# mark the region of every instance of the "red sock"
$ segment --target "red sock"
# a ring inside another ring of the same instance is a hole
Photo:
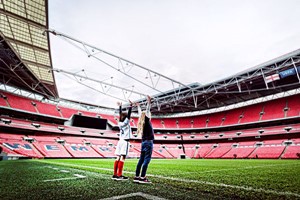
[[[115,160],[114,165],[114,175],[117,175],[118,168],[119,160]]]
[[[121,176],[122,176],[123,167],[124,165],[124,161],[119,161],[118,166],[118,174],[116,175]]]

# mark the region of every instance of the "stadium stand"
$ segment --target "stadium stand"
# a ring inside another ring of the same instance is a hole
[[[234,109],[227,112],[226,111],[225,119],[223,123],[223,126],[231,125],[235,125],[239,123],[239,119],[240,120],[243,113],[241,108],[237,108],[239,109]]]
[[[187,158],[195,158],[196,147],[195,146],[197,145],[193,144],[185,144],[184,146],[185,154]]]
[[[193,128],[192,125],[192,118],[190,117],[181,117],[177,118],[178,120],[178,128],[183,128],[181,129],[189,128]]]
[[[45,103],[36,102],[36,106],[39,113],[42,114],[49,115],[57,117],[62,117],[60,112],[58,110],[56,106],[51,104]]]
[[[43,158],[44,156],[31,144],[27,142],[20,140],[4,140],[6,141],[2,141],[2,145],[9,149],[17,154],[18,154],[22,155],[26,157],[37,158]]]
[[[164,125],[161,119],[159,118],[152,118],[152,120],[151,121],[154,128],[159,128],[157,129],[161,128],[164,128]]]
[[[213,149],[204,157],[206,158],[220,158],[224,155],[231,150],[232,146],[232,143],[227,144],[225,143],[226,144],[221,144],[213,145]]]
[[[255,158],[272,159],[278,159],[281,155],[286,147],[286,146],[281,143],[284,141],[280,140],[271,140],[269,141],[265,141],[261,144],[263,145],[256,146],[258,147],[250,154],[248,158]],[[258,145],[257,143],[256,145]]]
[[[245,107],[243,114],[243,116],[240,121],[241,125],[243,123],[249,123],[256,122],[260,120],[260,114],[262,111],[262,105],[260,104],[256,104],[251,106]]]
[[[59,109],[62,114],[63,118],[67,118],[68,119],[74,114],[78,114],[78,111],[77,110],[65,107],[61,107],[60,105]]]
[[[237,158],[248,158],[249,155],[254,151],[256,147],[254,146],[255,144],[255,142],[241,142],[238,144],[233,144],[231,149],[226,154],[221,157],[224,158],[230,158],[234,159]]]
[[[206,125],[208,122],[207,116],[204,115],[200,116],[202,115],[193,117],[192,122],[193,122],[193,126],[194,128],[198,127],[196,128],[201,128],[206,127]]]
[[[287,113],[287,117],[293,117],[298,116],[296,117],[300,116],[300,95],[296,95],[289,97],[287,101],[287,107],[288,109]]]
[[[169,129],[177,129],[178,127],[178,120],[173,118],[166,118],[162,120],[164,125],[164,128]]]
[[[7,100],[11,108],[16,109],[27,111],[35,113],[37,112],[35,106],[35,101],[28,98],[23,97],[15,95],[13,95],[9,93],[4,93],[4,94],[7,98]]]
[[[4,106],[7,107],[7,102],[5,98],[7,97],[1,93],[0,94],[0,106]]]
[[[210,115],[208,119],[209,119],[208,126],[209,127],[217,127],[222,126],[223,122],[225,119],[225,113],[223,112],[218,112],[220,113],[215,113]]]
[[[39,142],[34,142],[33,145],[44,157],[51,158],[68,158],[72,157],[66,150],[62,145],[56,142],[44,141],[37,141]]]
[[[285,159],[299,159],[300,157],[300,146],[298,145],[293,145],[295,144],[287,146],[285,151],[282,157],[280,158]]]
[[[263,140],[261,145],[256,145],[255,141],[230,143],[222,142],[215,146],[217,140],[245,138],[252,139],[278,135],[281,137],[288,139],[288,134],[298,134],[300,127],[297,123],[281,125],[275,125],[258,128],[247,128],[241,127],[235,130],[214,131],[210,131],[209,128],[241,125],[246,124],[269,120],[287,119],[291,117],[299,117],[300,107],[298,103],[300,95],[295,95],[289,97],[266,102],[227,111],[196,116],[172,118],[153,118],[152,121],[154,128],[163,131],[159,134],[155,134],[155,138],[163,144],[154,144],[153,158],[179,158],[183,155],[189,158],[287,158],[292,158],[296,159],[299,148],[300,139],[293,137],[293,143],[289,145],[284,145],[282,140]],[[115,157],[114,152],[114,147],[117,143],[118,135],[118,130],[100,130],[76,127],[46,122],[15,118],[5,116],[0,119],[0,127],[15,128],[21,130],[25,133],[34,131],[35,134],[28,133],[28,137],[34,138],[34,141],[30,143],[23,140],[24,135],[14,134],[4,132],[0,134],[1,145],[6,152],[12,155],[22,155],[26,157],[44,158],[53,158],[60,157],[64,158],[77,157],[99,157],[108,158]],[[110,126],[115,127],[118,125],[114,115],[105,114],[62,107],[58,109],[56,105],[29,99],[12,94],[6,94],[8,103],[12,105],[17,109],[22,109],[33,114],[39,114],[64,119],[70,117],[74,114],[80,113],[85,116],[95,117],[100,116],[109,120]],[[140,144],[138,140],[133,142],[129,151],[129,157],[137,157],[139,153]],[[201,141],[199,146],[195,143],[191,144],[184,144],[182,148],[178,148],[182,141]],[[205,128],[209,131],[202,132],[195,132],[187,131],[197,128]],[[138,117],[133,117],[131,123],[131,127],[136,127],[138,121]],[[0,106],[7,107],[6,99],[0,98],[1,102]],[[16,108],[17,101],[21,101],[20,105],[27,105]],[[174,133],[174,129],[180,131],[183,129],[187,132]],[[56,142],[57,139],[64,140],[64,144]],[[172,144],[164,144],[163,141],[172,141]],[[14,143],[3,145],[5,141]],[[209,143],[201,144],[204,139]],[[10,120],[10,123],[6,123],[2,120]],[[11,149],[7,147],[18,147],[15,149]],[[259,114],[263,111],[263,115]],[[173,130],[170,134],[169,130]]]
[[[183,150],[182,145],[174,144],[166,144],[165,146],[168,153],[174,158],[180,158],[182,154],[183,156],[184,154]]]
[[[79,110],[78,113],[81,113],[83,116],[96,117],[98,116],[98,114],[94,112],[85,111],[81,110]]]
[[[285,117],[284,113],[284,109],[286,106],[286,99],[276,99],[278,100],[270,101],[264,104],[262,119],[263,120],[268,120],[281,119]]]
[[[173,156],[166,150],[166,146],[164,145],[158,144],[154,144],[153,151],[154,152],[156,153],[156,158],[173,158]]]
[[[210,154],[210,150],[211,152],[213,148],[212,149],[212,144],[202,144],[198,146],[195,147],[197,148],[195,154],[195,158],[204,158],[209,152]]]

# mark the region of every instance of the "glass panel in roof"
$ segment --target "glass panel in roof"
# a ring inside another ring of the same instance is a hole
[[[10,12],[15,14],[26,18],[26,14],[24,5],[24,1],[18,0],[7,0],[3,1],[4,3],[4,9]]]
[[[48,50],[48,44],[47,37],[42,35],[43,29],[33,25],[30,25],[25,22],[9,16],[8,21],[6,20],[4,15],[1,15],[1,19],[3,18],[3,21],[1,20],[1,29],[3,25],[3,28],[4,34],[16,40],[35,46]],[[13,35],[11,32],[12,29]]]
[[[39,70],[41,75],[41,79],[46,81],[53,82],[53,76],[51,70],[47,69],[48,68],[39,67]]]
[[[8,19],[9,22],[14,36],[14,39],[21,41],[25,43],[31,43],[31,39],[29,31],[28,24],[24,22],[17,19],[13,18],[9,16]]]
[[[48,45],[47,36],[42,35],[43,31],[42,29],[32,25],[29,25],[30,31],[32,38],[34,47],[35,46],[36,46],[46,49],[48,49]]]
[[[32,64],[28,64],[28,66],[33,73],[41,80],[47,81],[49,82],[53,82],[53,76],[51,70],[48,69],[43,67]]]
[[[40,79],[41,79],[41,75],[40,74],[39,69],[36,65],[28,64],[27,65],[32,72]]]
[[[8,37],[13,38],[13,35],[10,28],[6,15],[0,13],[0,30],[4,35],[4,36]]]
[[[39,1],[29,0],[24,1],[26,2],[27,14],[27,18],[31,20],[41,24],[45,26],[46,26],[46,16],[45,5],[45,1],[43,0]]]
[[[50,61],[48,52],[44,52],[37,50],[35,50],[35,54],[37,59],[37,63],[39,63],[45,65],[50,66]]]
[[[18,44],[17,46],[17,50],[22,59],[24,59],[32,62],[36,62],[36,61],[33,49],[25,46],[21,45]]]

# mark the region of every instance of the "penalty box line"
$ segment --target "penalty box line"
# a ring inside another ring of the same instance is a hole
[[[300,197],[300,194],[295,193],[291,192],[282,192],[274,190],[268,190],[261,188],[256,188],[243,186],[231,185],[227,184],[210,182],[206,181],[194,180],[188,179],[184,179],[171,177],[156,175],[152,174],[148,174],[147,176],[157,178],[163,179],[176,181],[190,183],[195,183],[208,185],[215,186],[244,190],[254,192],[266,193],[278,195],[291,196]],[[77,164],[61,163],[52,162],[50,163],[64,166],[79,167],[89,168],[92,169],[96,169],[106,171],[113,171],[113,169],[96,167],[91,166],[75,165]],[[126,173],[131,174],[136,174],[133,172],[123,171]]]

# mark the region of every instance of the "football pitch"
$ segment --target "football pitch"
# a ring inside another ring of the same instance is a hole
[[[135,183],[132,182],[137,161],[137,159],[127,159],[124,168],[124,175],[131,177],[129,181],[117,181],[111,180],[114,159],[54,159],[52,160],[26,160],[4,161],[0,161],[0,199],[118,199],[203,199],[300,199],[300,160],[225,160],[221,159],[213,160],[199,159],[173,160],[153,159],[150,164],[148,170],[148,177],[153,183],[148,185]]]

